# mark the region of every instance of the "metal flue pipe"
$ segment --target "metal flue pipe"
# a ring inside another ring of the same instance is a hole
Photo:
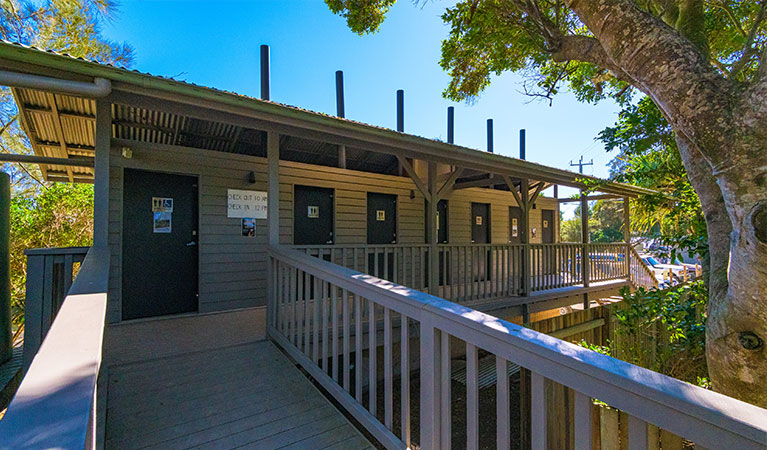
[[[493,133],[493,119],[488,119],[487,122],[487,150],[490,154],[494,152]]]
[[[260,45],[260,70],[261,78],[260,83],[261,95],[261,99],[266,100],[270,100],[270,49],[268,45]]]
[[[454,107],[450,106],[447,109],[447,142],[450,144],[454,144]]]
[[[0,71],[0,85],[12,87],[25,88],[40,90],[91,98],[99,98],[104,97],[110,94],[112,89],[111,82],[103,78],[95,78],[92,83],[87,82],[75,81],[36,75],[6,71]]]
[[[404,132],[404,90],[397,90],[397,131]]]
[[[344,94],[343,71],[339,70],[335,72],[336,92],[336,96],[337,116],[341,118],[345,118]]]
[[[519,158],[523,160],[527,159],[526,158],[526,133],[525,129],[520,129],[519,134]]]

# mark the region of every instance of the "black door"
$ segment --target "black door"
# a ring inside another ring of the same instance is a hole
[[[491,242],[490,237],[490,205],[486,203],[471,203],[472,219],[472,243],[479,244],[487,244]],[[474,252],[475,256],[474,265],[476,274],[475,281],[490,280],[490,263],[491,255],[489,249],[480,249]]]
[[[396,195],[373,193],[367,193],[367,243],[375,245],[396,243]],[[380,278],[393,279],[394,253],[389,250],[379,250],[368,255],[368,273]]]
[[[554,243],[554,211],[552,210],[542,209],[541,232],[542,243],[547,244]],[[551,246],[544,248],[542,266],[543,264],[544,273],[549,274],[555,273],[558,248]]]
[[[519,207],[509,207],[509,222],[510,226],[509,233],[509,242],[513,244],[519,244],[523,243],[523,238],[526,231],[525,226],[525,222],[523,218],[522,209]]]
[[[447,200],[442,199],[437,204],[437,243],[445,244],[449,242],[448,231],[448,205]],[[450,284],[450,262],[449,251],[443,250],[439,250],[439,285]],[[425,256],[425,272],[429,273],[429,253],[427,249]],[[425,216],[428,216],[428,202],[425,200],[424,205]],[[425,230],[425,241],[428,245],[428,229]],[[424,225],[428,228],[428,218],[424,217]],[[426,283],[425,287],[428,287],[428,277],[426,277]]]
[[[489,214],[490,205],[485,203],[471,203],[472,219],[472,243],[483,244],[490,243]]]
[[[125,169],[123,199],[122,316],[124,320],[198,311],[198,252],[197,248],[198,212],[198,189],[196,177]]]
[[[543,209],[542,211],[542,243],[554,243],[554,210]]]
[[[293,237],[295,245],[322,245],[334,243],[333,222],[334,212],[333,189],[295,185],[294,190],[294,224]]]

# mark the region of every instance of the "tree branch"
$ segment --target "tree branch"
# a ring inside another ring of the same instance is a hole
[[[753,56],[759,53],[759,48],[753,46],[758,29],[765,18],[765,13],[767,10],[767,0],[762,0],[761,3],[760,9],[748,35],[746,42],[743,47],[743,52],[740,58],[734,63],[730,72],[730,77],[735,77],[746,66]]]
[[[611,62],[620,68],[636,87],[649,95],[670,120],[675,130],[682,132],[698,145],[700,151],[714,166],[727,159],[735,136],[729,132],[727,115],[732,113],[738,95],[734,86],[713,67],[697,46],[653,15],[639,9],[633,0],[570,0],[569,5],[598,41]]]

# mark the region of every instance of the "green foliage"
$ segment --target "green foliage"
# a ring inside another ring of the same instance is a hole
[[[614,356],[627,361],[694,384],[701,384],[701,380],[707,379],[705,347],[705,333],[707,294],[706,285],[699,280],[666,290],[645,290],[641,288],[632,294],[625,287],[622,292],[623,302],[615,310],[614,314],[618,321],[615,331],[617,337],[610,345]]]
[[[93,226],[93,185],[55,183],[43,189],[34,197],[21,194],[12,196],[10,206],[10,252],[12,296],[11,297],[14,332],[17,337],[21,333],[24,317],[24,302],[26,275],[26,259],[23,252],[27,249],[36,248],[82,246],[91,246]]]
[[[348,27],[353,31],[361,35],[376,32],[384,21],[385,17],[389,10],[396,2],[396,0],[325,0],[325,2],[333,13],[338,14],[346,19]]]
[[[590,241],[598,243],[620,242],[624,242],[623,225],[623,215],[622,202],[599,200],[590,205],[589,226]],[[581,208],[577,206],[574,218],[567,220],[561,222],[560,235],[563,242],[582,242],[581,223]]]
[[[612,164],[612,178],[619,181],[656,190],[657,194],[640,196],[632,205],[632,232],[654,239],[676,251],[685,251],[700,255],[705,262],[708,256],[708,238],[705,221],[699,199],[688,178],[679,154],[671,128],[654,103],[645,96],[635,105],[624,107],[615,126],[607,128],[600,133],[599,139],[604,142],[606,150],[620,152]]]

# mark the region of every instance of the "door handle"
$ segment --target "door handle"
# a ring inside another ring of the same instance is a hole
[[[187,243],[186,242],[185,246],[190,247],[196,246],[196,241],[191,241]]]

